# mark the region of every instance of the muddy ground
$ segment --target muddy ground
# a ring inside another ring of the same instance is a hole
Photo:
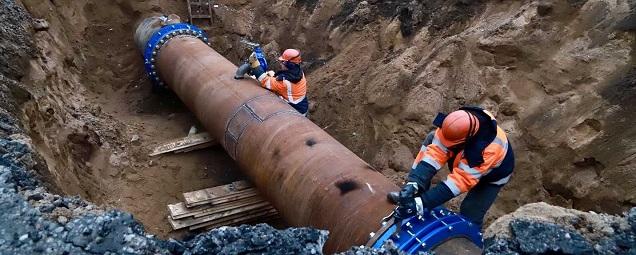
[[[246,56],[246,48],[239,41],[244,38],[262,43],[270,58],[289,46],[303,49],[310,91],[311,119],[361,157],[399,184],[407,172],[422,138],[432,127],[430,122],[438,111],[450,111],[462,105],[482,105],[496,114],[501,126],[508,131],[518,159],[515,176],[490,212],[490,220],[512,211],[526,203],[544,201],[567,207],[618,213],[636,204],[636,132],[633,107],[634,91],[634,44],[632,3],[624,1],[372,1],[303,0],[264,1],[218,0],[212,24],[200,23],[209,33],[214,48],[236,64]],[[146,155],[154,145],[186,134],[197,122],[177,98],[169,94],[153,94],[143,72],[141,58],[131,38],[136,21],[153,13],[175,13],[187,17],[185,3],[175,0],[117,1],[49,1],[21,0],[22,4],[34,18],[47,20],[49,26],[34,32],[34,49],[16,78],[24,83],[23,104],[17,109],[25,129],[43,160],[38,168],[52,189],[64,194],[77,195],[103,206],[120,208],[134,214],[151,233],[168,236],[165,204],[177,202],[181,193],[226,183],[241,178],[237,167],[220,147],[192,153],[151,158]]]

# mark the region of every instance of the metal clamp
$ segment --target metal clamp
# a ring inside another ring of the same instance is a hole
[[[154,86],[165,87],[165,83],[161,80],[156,67],[156,59],[162,47],[171,39],[178,36],[186,36],[195,37],[207,44],[210,45],[207,35],[200,29],[192,24],[184,23],[180,23],[176,24],[172,24],[164,26],[152,35],[152,36],[148,41],[144,50],[144,66],[146,72]]]

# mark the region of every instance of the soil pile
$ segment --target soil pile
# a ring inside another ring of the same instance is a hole
[[[304,228],[283,230],[279,231],[266,224],[261,224],[253,226],[248,226],[244,225],[236,228],[224,227],[213,230],[205,234],[197,236],[185,246],[190,249],[193,255],[202,254],[321,254],[323,246],[326,241],[328,232]]]
[[[485,254],[620,254],[633,254],[636,250],[636,207],[632,209],[622,217],[590,212],[585,212],[553,206],[543,203],[536,203],[523,206],[514,212],[497,219],[487,230],[485,234],[486,242]]]

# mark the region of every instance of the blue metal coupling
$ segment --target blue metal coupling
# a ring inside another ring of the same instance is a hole
[[[207,34],[194,25],[186,23],[179,23],[177,24],[172,24],[164,26],[153,34],[147,42],[143,53],[145,70],[153,85],[153,88],[165,88],[165,84],[160,78],[156,65],[156,59],[162,47],[172,38],[180,36],[186,36],[195,37],[209,45]]]
[[[376,233],[371,233],[371,238],[367,246],[378,249],[387,241],[391,239],[400,250],[410,254],[415,254],[419,252],[428,252],[448,240],[456,238],[466,238],[480,248],[483,247],[483,240],[481,231],[479,226],[466,219],[462,216],[442,207],[438,207],[431,211],[427,212],[422,215],[415,216],[398,223],[391,219],[382,223],[383,227]],[[400,232],[396,234],[397,224],[401,224]]]

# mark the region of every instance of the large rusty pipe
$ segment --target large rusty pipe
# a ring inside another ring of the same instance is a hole
[[[353,245],[363,245],[368,239],[370,233],[378,229],[382,218],[390,213],[392,206],[386,200],[386,193],[399,188],[308,119],[299,114],[281,99],[261,87],[253,80],[237,80],[233,78],[237,67],[199,39],[192,36],[178,35],[167,41],[156,55],[155,64],[161,79],[174,91],[196,116],[211,135],[218,140],[228,153],[238,164],[241,170],[273,205],[287,222],[295,226],[308,226],[331,231],[325,248],[327,252],[346,250]],[[138,45],[144,45],[147,39],[137,37]]]

